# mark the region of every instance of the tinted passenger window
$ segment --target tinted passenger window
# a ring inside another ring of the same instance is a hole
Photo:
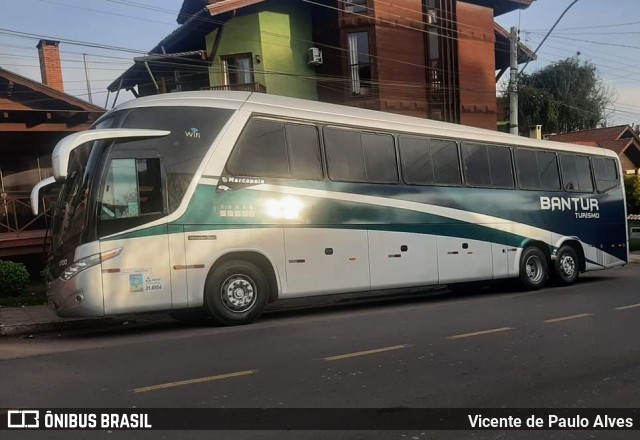
[[[557,158],[554,153],[546,152],[537,152],[538,167],[540,175],[540,187],[544,190],[556,190],[560,189],[560,181],[557,162]]]
[[[434,173],[435,183],[446,185],[461,185],[461,177],[458,153],[456,143],[451,141],[437,140],[431,139],[430,142]]]
[[[408,136],[400,136],[400,150],[404,179],[409,184],[424,184],[461,185],[461,179],[456,142]]]
[[[508,148],[493,146],[489,146],[474,144],[463,144],[462,149],[467,183],[471,186],[505,188],[513,188],[514,184],[513,171],[511,161],[511,154]]]
[[[365,162],[365,170],[368,182],[381,183],[394,183],[398,181],[397,164],[393,136],[384,134],[362,133],[361,139]]]
[[[324,131],[324,140],[327,158],[328,172],[330,179],[337,181],[358,182],[362,182],[366,181],[366,177],[363,153],[360,138],[360,133],[353,130],[343,130],[327,128]]]
[[[336,181],[384,183],[394,183],[398,181],[397,167],[393,137],[389,135],[333,128],[325,128],[324,137],[329,177]]]
[[[260,119],[252,119],[244,129],[228,162],[227,167],[229,172],[234,175],[276,177],[289,175],[289,169],[284,123]]]
[[[516,152],[516,163],[520,187],[524,189],[543,190],[560,190],[560,183],[556,155],[552,152],[529,150],[522,150],[518,149]]]
[[[564,187],[564,191],[577,192],[593,192],[593,184],[591,176],[591,171],[588,157],[568,154],[563,154],[558,157],[560,157],[560,161]]]
[[[592,158],[593,169],[597,190],[600,192],[604,192],[618,186],[619,180],[616,163],[613,159]]]
[[[227,170],[234,175],[288,178],[322,179],[322,168],[317,129],[310,125],[295,124],[256,118],[249,121],[242,133],[227,163]]]
[[[473,144],[462,144],[462,152],[467,183],[471,186],[476,186],[491,187],[491,169],[489,163],[487,148],[486,146]]]
[[[287,141],[290,171],[290,176],[294,178],[319,180],[323,177],[319,141],[317,128],[309,125],[291,124],[286,124],[285,129]]]
[[[431,154],[431,150],[428,138],[422,138],[401,136],[400,139],[400,153],[404,179],[407,183],[418,184],[435,184],[435,178]]]

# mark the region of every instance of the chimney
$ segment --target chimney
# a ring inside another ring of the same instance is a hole
[[[59,41],[47,40],[39,40],[37,47],[38,48],[42,82],[46,85],[61,92],[64,92],[61,63],[59,49]]]
[[[542,138],[542,125],[534,125],[529,127],[529,137],[534,139],[541,140]]]

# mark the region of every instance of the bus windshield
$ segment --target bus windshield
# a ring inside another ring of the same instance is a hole
[[[154,129],[169,130],[171,134],[162,138],[110,140],[90,142],[72,151],[69,161],[68,175],[61,190],[53,216],[52,239],[52,252],[56,260],[72,262],[73,253],[78,245],[158,219],[177,209],[198,167],[216,137],[234,112],[228,109],[193,107],[165,107],[144,107],[112,112],[100,121],[91,129],[119,128]],[[65,264],[52,264],[57,270]]]

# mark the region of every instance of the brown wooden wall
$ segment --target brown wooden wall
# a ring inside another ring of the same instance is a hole
[[[459,74],[458,79],[459,91],[461,124],[496,130],[497,118],[497,107],[495,87],[495,41],[493,11],[492,9],[458,1],[457,6],[458,32],[458,56]]]
[[[377,20],[375,28],[375,51],[378,57],[375,70],[379,87],[380,110],[421,117],[427,117],[425,62],[425,37],[421,2],[413,0],[394,0],[393,2],[372,0]]]

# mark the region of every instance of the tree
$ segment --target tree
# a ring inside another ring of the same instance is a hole
[[[629,176],[624,176],[625,194],[626,195],[627,211],[628,214],[640,214],[640,177],[633,175]]]
[[[542,125],[544,133],[563,133],[606,126],[609,109],[615,100],[613,91],[606,86],[597,75],[597,70],[595,65],[589,62],[582,62],[575,56],[547,66],[531,75],[521,74],[519,82],[519,125],[521,133],[526,135],[529,127],[533,125]]]

